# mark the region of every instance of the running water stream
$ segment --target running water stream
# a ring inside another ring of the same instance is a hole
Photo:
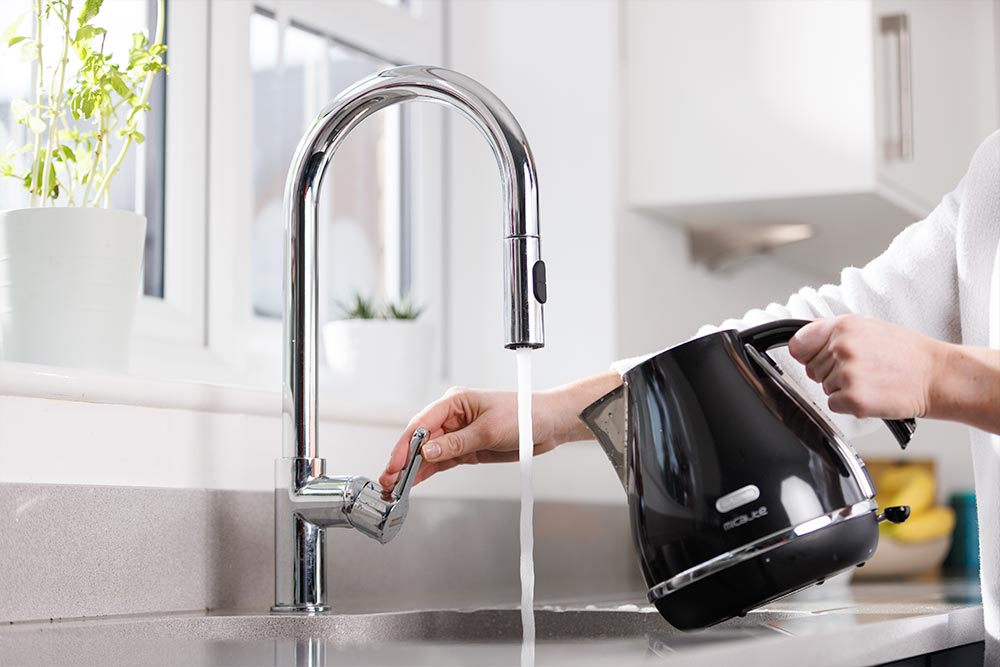
[[[530,348],[516,350],[517,361],[519,452],[521,504],[520,509],[520,569],[521,591],[521,616],[523,632],[523,640],[521,654],[521,667],[533,667],[535,660],[535,627],[533,606],[534,594],[533,531],[533,502],[532,471],[533,449],[531,367]]]

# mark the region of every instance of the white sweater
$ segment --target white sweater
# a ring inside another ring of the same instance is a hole
[[[879,318],[941,340],[975,346],[1000,348],[1000,131],[992,133],[977,151],[963,180],[928,217],[901,232],[884,253],[862,268],[843,269],[840,285],[826,285],[818,289],[807,287],[792,295],[786,304],[772,304],[762,310],[752,310],[738,320],[727,320],[718,327],[702,327],[698,336],[722,328],[744,329],[773,319],[790,318],[810,319],[855,313]],[[972,445],[981,541],[981,571],[987,642],[987,664],[1000,664],[1000,437],[972,428]],[[784,349],[773,353],[786,371],[793,372],[800,383],[813,389],[821,405],[825,405],[820,387],[809,380]],[[845,433],[855,434],[866,427],[856,419],[836,417],[836,421]],[[612,367],[621,373],[649,356],[619,361]],[[876,425],[878,420],[863,420]]]

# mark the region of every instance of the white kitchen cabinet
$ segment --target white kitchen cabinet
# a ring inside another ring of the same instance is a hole
[[[913,203],[917,212],[923,213],[933,207],[964,173],[975,147],[998,125],[997,105],[998,83],[995,12],[1000,11],[999,4],[988,0],[873,0],[874,66],[877,173],[880,184]],[[908,92],[906,82],[908,72],[913,82]],[[912,119],[904,118],[912,107]],[[905,36],[900,47],[899,31]]]
[[[778,255],[824,274],[843,264],[862,261],[877,253],[904,224],[925,215],[960,180],[977,145],[998,125],[997,95],[996,14],[1000,8],[995,0],[724,1],[716,0],[633,0],[622,4],[626,15],[624,39],[628,202],[641,210],[693,229],[778,222],[811,224],[818,236]],[[908,154],[900,157],[896,149],[902,129]],[[900,50],[898,27],[904,27]]]

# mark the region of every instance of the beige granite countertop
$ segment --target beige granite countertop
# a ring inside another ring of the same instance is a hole
[[[686,667],[733,664],[741,667],[795,665],[843,667],[879,664],[981,641],[983,637],[981,601],[976,581],[949,580],[934,582],[866,583],[815,588],[702,632],[684,633],[670,628],[649,606],[580,601],[538,607],[537,665],[682,665]],[[463,612],[451,611],[333,615],[309,618],[264,615],[260,612],[196,614],[180,613],[10,624],[0,629],[0,665],[441,665],[513,665],[519,662],[518,622],[515,608]]]

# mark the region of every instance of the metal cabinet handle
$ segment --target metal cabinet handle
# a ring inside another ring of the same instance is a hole
[[[886,160],[911,161],[914,155],[913,138],[912,56],[911,51],[911,37],[908,16],[904,13],[881,16],[879,26],[880,34],[883,38],[894,37],[896,48],[896,66],[897,105],[896,112],[898,127],[898,135],[894,137],[886,137],[884,143]]]

